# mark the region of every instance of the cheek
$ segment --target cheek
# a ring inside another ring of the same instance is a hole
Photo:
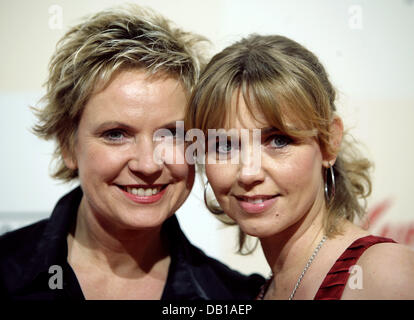
[[[231,165],[219,164],[206,164],[205,167],[206,171],[206,175],[211,187],[213,190],[218,200],[223,196],[227,195],[231,189],[236,179],[237,173],[235,169]]]
[[[155,147],[153,152],[154,158],[158,161],[164,162],[166,164],[183,164],[187,162],[185,158],[186,150],[184,144],[180,142],[176,143],[172,139],[167,139],[160,142],[156,142]]]
[[[318,152],[312,148],[306,148],[299,153],[295,157],[290,159],[285,165],[279,168],[278,180],[286,187],[287,191],[292,191],[300,189],[304,189],[308,191],[312,191],[318,186],[318,182],[321,177],[321,172],[322,160]]]
[[[172,164],[166,165],[166,166],[175,180],[178,182],[183,182],[188,190],[191,190],[192,187],[194,182],[195,174],[195,169],[194,165],[190,165],[183,163],[185,164]]]
[[[77,159],[80,179],[85,181],[85,178],[89,178],[98,176],[101,180],[110,181],[117,177],[122,169],[126,164],[126,160],[123,151],[117,152],[111,148],[104,146],[84,145],[77,153]]]
[[[195,170],[194,166],[190,166],[186,164],[174,164],[170,165],[166,165],[163,170],[168,170],[170,175],[172,176],[175,181],[174,186],[170,195],[170,199],[169,203],[170,207],[170,212],[174,212],[178,210],[187,198],[191,191],[194,183],[195,177]]]

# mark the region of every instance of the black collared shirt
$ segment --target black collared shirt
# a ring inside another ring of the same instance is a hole
[[[74,272],[67,261],[68,250],[67,245],[67,235],[76,223],[77,211],[83,194],[81,188],[78,187],[60,199],[54,209],[50,218],[42,220],[34,224],[6,234],[0,237],[0,296],[10,299],[45,299],[49,300],[62,299],[85,299],[81,288]],[[256,274],[245,276],[229,268],[220,262],[205,255],[202,251],[191,244],[181,230],[177,218],[173,216],[164,222],[161,233],[168,245],[171,258],[167,279],[162,296],[162,300],[243,300],[254,299],[264,281],[263,277]]]

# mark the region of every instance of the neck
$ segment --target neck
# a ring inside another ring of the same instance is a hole
[[[118,275],[126,276],[147,274],[153,269],[158,272],[162,273],[168,270],[169,257],[166,249],[163,245],[160,232],[161,226],[156,228],[141,230],[129,230],[120,227],[98,218],[100,216],[87,208],[85,198],[83,198],[79,207],[75,232],[69,235],[68,239],[69,261],[75,263],[84,263],[84,261],[94,264],[102,270],[111,272]]]

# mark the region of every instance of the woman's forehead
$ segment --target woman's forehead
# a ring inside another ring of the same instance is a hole
[[[241,91],[242,90],[237,90],[233,93],[230,104],[225,110],[224,120],[223,123],[224,129],[253,128],[260,128],[269,126],[269,122],[267,121],[265,116],[260,108],[254,104],[247,102],[246,101]]]
[[[281,130],[285,127],[296,127],[294,117],[290,111],[291,116],[288,116],[289,110],[282,111],[276,106],[276,102],[271,106],[260,106],[254,101],[250,101],[246,100],[240,89],[239,91],[234,92],[230,103],[225,109],[224,107],[225,113],[223,119],[223,125],[224,129],[238,129],[242,128],[251,129],[274,128]]]
[[[239,129],[243,128],[248,129],[265,128],[271,126],[264,116],[260,111],[256,112],[253,116],[248,109],[239,110],[237,113],[227,113],[226,117],[226,121],[224,123],[224,129]]]

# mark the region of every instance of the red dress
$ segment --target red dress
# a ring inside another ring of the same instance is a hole
[[[363,237],[356,240],[350,245],[338,259],[328,273],[325,278],[315,296],[313,300],[340,300],[350,275],[349,271],[352,266],[357,264],[358,260],[365,250],[374,245],[380,243],[396,243],[392,239],[370,235],[370,236]]]

